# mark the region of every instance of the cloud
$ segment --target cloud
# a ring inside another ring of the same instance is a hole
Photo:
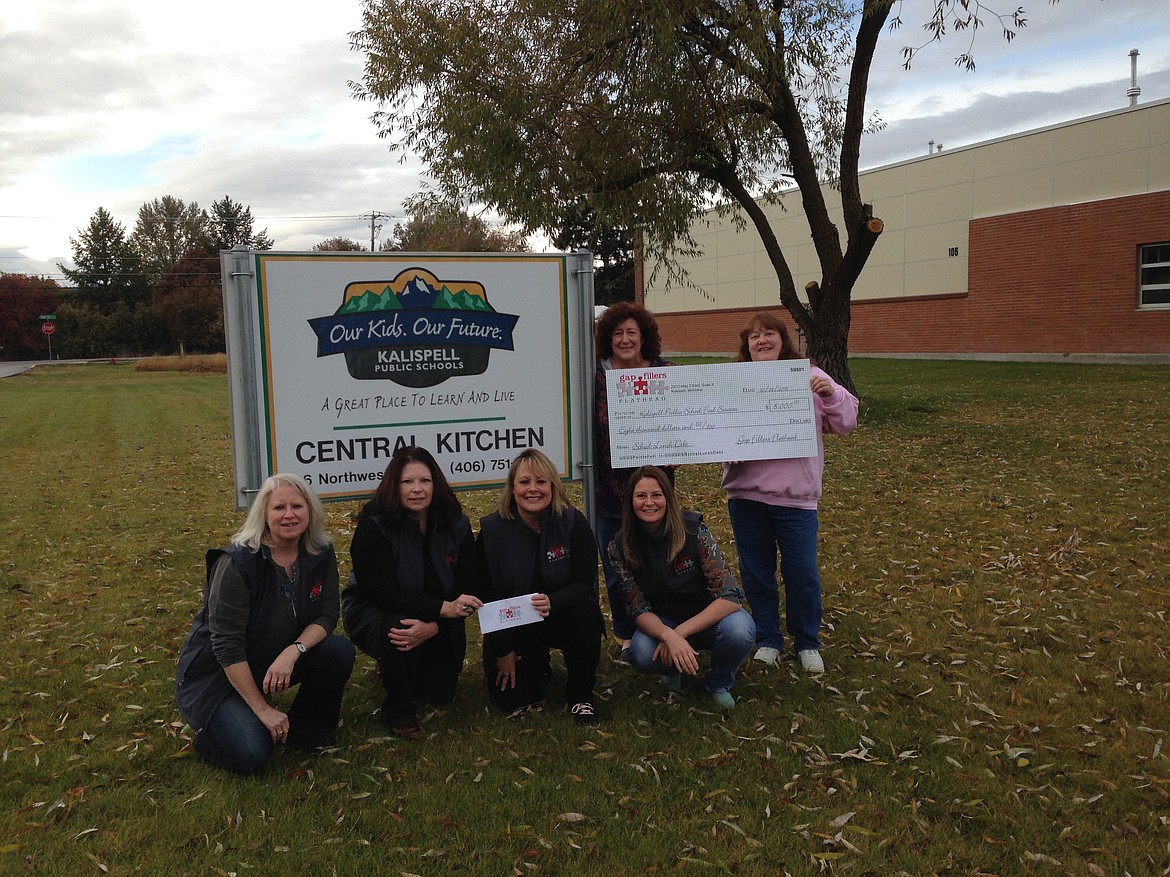
[[[142,203],[169,194],[206,206],[226,194],[245,204],[282,249],[306,249],[326,237],[343,236],[369,242],[369,211],[401,215],[403,199],[421,189],[425,176],[417,161],[400,162],[367,119],[374,107],[353,100],[347,83],[361,76],[363,58],[350,50],[348,34],[360,26],[359,0],[290,8],[265,1],[211,0],[187,6],[132,0],[27,0],[6,5],[0,40],[0,82],[20,84],[0,91],[0,270],[57,275],[56,263],[99,206],[130,228]],[[902,69],[900,47],[925,38],[916,21],[882,37],[872,70],[867,107],[884,118],[888,127],[862,141],[862,165],[869,167],[920,156],[931,138],[952,148],[1125,106],[1129,48],[1139,47],[1143,101],[1170,96],[1170,5],[1160,0],[1091,2],[1022,0],[1028,7],[1029,25],[1008,45],[992,21],[976,35],[974,74],[956,68],[952,59],[968,47],[969,34],[952,34],[921,52],[909,72]]]

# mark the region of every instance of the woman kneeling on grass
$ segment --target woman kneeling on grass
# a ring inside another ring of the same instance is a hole
[[[711,650],[711,668],[705,678],[705,688],[716,706],[729,710],[736,704],[731,694],[736,672],[747,656],[755,639],[755,624],[743,607],[743,597],[714,539],[698,513],[681,511],[666,473],[657,467],[648,466],[635,470],[627,484],[620,532],[607,548],[629,610],[637,626],[631,645],[631,663],[639,672],[663,674],[663,682],[674,694],[682,691],[681,673],[696,676],[699,669],[697,650]]]
[[[195,749],[210,763],[240,774],[255,774],[264,767],[276,742],[308,750],[332,744],[339,717],[344,687],[351,673],[356,652],[346,638],[331,634],[339,615],[337,558],[324,527],[321,503],[298,476],[278,473],[265,480],[230,547],[208,551],[203,605],[195,617],[178,662],[176,696],[183,718],[196,730]],[[299,684],[299,689],[287,714],[273,706],[270,699]]]
[[[604,625],[599,606],[597,580],[598,557],[594,535],[584,516],[569,504],[554,464],[539,450],[528,449],[514,459],[496,511],[481,520],[478,544],[482,560],[485,599],[491,601],[532,594],[532,606],[544,621],[486,634],[483,644],[483,665],[489,696],[497,706],[508,712],[543,701],[550,664],[550,648],[561,648],[567,673],[565,700],[577,725],[596,725],[593,700]]]
[[[478,565],[469,520],[434,457],[426,449],[410,446],[395,452],[372,499],[361,510],[351,544],[352,574],[341,600],[347,634],[361,649],[376,660],[385,694],[381,710],[382,723],[396,736],[411,737],[421,732],[416,713],[419,704],[448,704],[454,699],[466,649],[465,619],[483,604],[474,594],[478,587]]]

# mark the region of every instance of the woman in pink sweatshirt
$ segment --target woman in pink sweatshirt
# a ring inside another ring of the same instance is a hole
[[[819,424],[817,456],[813,457],[724,463],[723,486],[727,493],[742,582],[757,628],[755,660],[777,666],[784,646],[779,617],[779,595],[776,577],[778,551],[781,577],[784,581],[786,626],[803,669],[814,676],[824,672],[819,633],[822,619],[821,583],[817,558],[818,519],[817,508],[821,494],[824,457],[823,433],[846,435],[855,428],[859,400],[814,365],[809,372],[816,420]],[[740,347],[735,361],[754,362],[801,358],[783,322],[771,312],[757,313],[740,332]]]

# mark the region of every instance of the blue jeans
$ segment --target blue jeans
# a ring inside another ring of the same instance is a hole
[[[783,650],[784,642],[779,621],[779,597],[777,581],[777,550],[780,555],[780,573],[784,584],[786,627],[798,650],[821,649],[820,632],[822,616],[821,583],[817,559],[818,518],[815,510],[778,506],[745,499],[730,499],[729,509],[744,590],[757,627],[757,645]]]
[[[288,712],[290,745],[308,748],[332,744],[340,712],[344,687],[352,671],[355,657],[354,647],[344,636],[332,635],[298,658],[291,679],[291,685],[300,685],[297,694]],[[264,768],[274,746],[270,732],[238,693],[232,690],[196,737],[194,745],[199,754],[211,764],[242,775],[256,774]]]
[[[711,650],[711,668],[705,678],[705,687],[708,692],[729,691],[734,685],[736,672],[751,651],[756,633],[755,623],[746,610],[739,609],[708,628],[687,637],[687,641],[695,650]],[[654,660],[653,655],[660,641],[638,629],[633,635],[631,649],[631,664],[638,672],[671,675],[677,675],[677,669],[659,660]],[[659,614],[659,619],[671,629],[677,628],[677,623]]]
[[[599,546],[610,608],[614,635],[623,640],[631,639],[636,628],[634,621],[628,614],[625,601],[616,575],[609,560],[608,545],[619,534],[621,522],[620,518],[597,515],[595,535]]]

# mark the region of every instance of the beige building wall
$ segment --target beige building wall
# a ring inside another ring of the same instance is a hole
[[[886,225],[853,293],[854,301],[967,292],[968,223],[973,219],[1159,191],[1170,189],[1170,100],[1163,100],[966,147],[941,152],[864,172],[860,180],[862,194]],[[713,211],[691,231],[705,255],[681,263],[694,286],[666,286],[666,272],[647,264],[644,302],[651,310],[662,313],[776,306],[777,277],[751,225],[737,232],[730,217],[721,218]],[[765,208],[801,292],[807,282],[821,279],[819,266],[796,190],[782,197],[782,205]],[[839,193],[825,186],[826,202],[839,206]],[[833,221],[841,228],[840,208],[833,209]]]

